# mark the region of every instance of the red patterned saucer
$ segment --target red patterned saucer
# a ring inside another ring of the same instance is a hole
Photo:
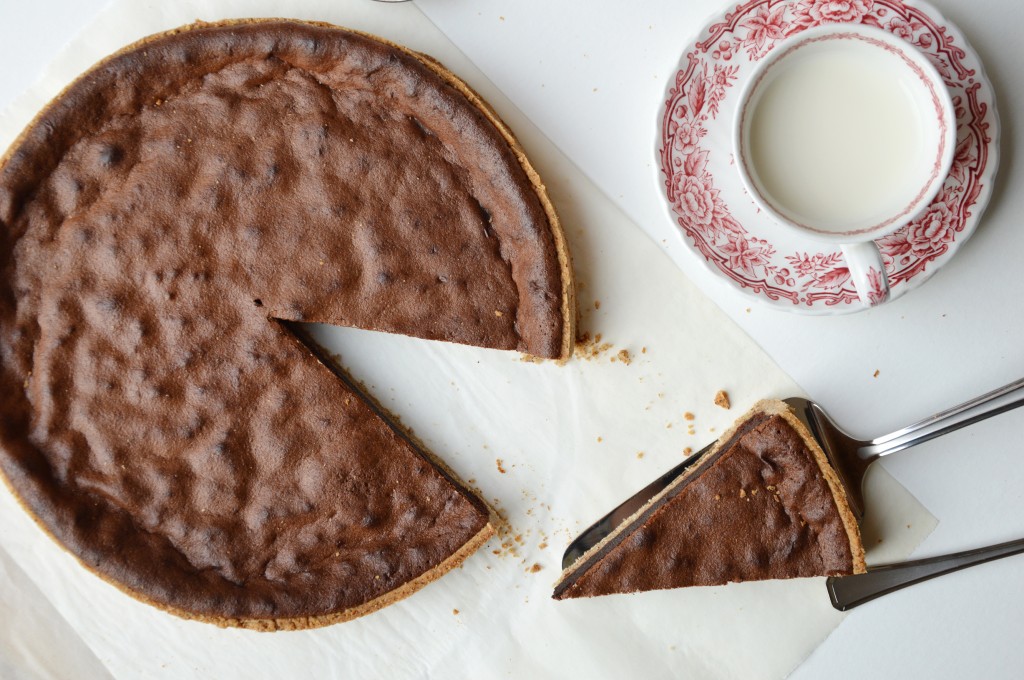
[[[711,270],[733,282],[741,291],[773,307],[810,314],[848,313],[863,309],[838,246],[834,247],[789,235],[759,210],[744,189],[735,166],[730,142],[739,89],[754,67],[780,40],[819,24],[858,22],[882,28],[920,48],[941,73],[952,96],[957,118],[957,143],[952,169],[937,197],[921,215],[892,235],[877,240],[891,285],[891,300],[920,285],[939,269],[971,235],[987,202],[998,163],[998,124],[992,87],[977,56],[959,30],[930,5],[919,1],[879,0],[750,0],[713,19],[699,34],[699,41],[684,54],[669,84],[660,114],[656,149],[660,181],[673,222],[679,226],[685,242],[703,256]]]

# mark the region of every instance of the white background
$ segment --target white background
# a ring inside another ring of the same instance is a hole
[[[856,433],[867,435],[883,432],[1024,374],[1024,303],[1024,279],[1019,274],[1024,253],[1024,195],[1011,189],[1020,185],[1018,122],[1024,114],[1024,85],[1017,74],[1024,51],[1017,33],[1022,10],[1011,0],[941,1],[934,3],[962,29],[982,57],[995,88],[1002,125],[1002,160],[995,195],[980,229],[952,263],[926,285],[883,309],[847,318],[805,319],[751,307],[749,302],[712,280],[684,255],[673,253],[688,275],[767,350],[794,379]],[[653,113],[680,51],[719,3],[706,1],[625,3],[590,0],[475,0],[416,0],[432,19],[526,114],[642,227],[658,237],[668,230],[649,168]],[[797,678],[930,677],[1018,677],[1024,664],[1024,647],[1017,642],[1024,618],[1024,558],[1011,558],[922,585],[856,610],[793,676]],[[1024,536],[1024,468],[1020,467],[1022,413],[1011,413],[885,461],[886,467],[941,520],[938,528],[918,552],[932,554]],[[0,7],[0,108],[28,87],[65,42],[106,4],[97,0],[53,0],[15,4],[7,0]]]

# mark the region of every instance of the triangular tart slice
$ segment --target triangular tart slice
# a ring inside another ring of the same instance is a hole
[[[732,582],[860,573],[865,572],[864,554],[858,527],[840,482],[814,437],[783,402],[774,400],[759,401],[691,469],[567,569],[556,584],[554,598],[562,599],[693,586],[719,585]]]

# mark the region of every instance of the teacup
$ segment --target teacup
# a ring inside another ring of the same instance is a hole
[[[881,255],[873,241],[896,231],[926,209],[943,185],[952,164],[955,144],[955,115],[950,95],[937,69],[915,47],[883,30],[857,23],[812,27],[781,42],[756,65],[739,98],[733,141],[737,168],[746,189],[756,204],[783,228],[801,237],[840,245],[860,300],[870,307],[888,299],[889,285]]]

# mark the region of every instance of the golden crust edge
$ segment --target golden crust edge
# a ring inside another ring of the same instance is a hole
[[[818,441],[805,425],[784,401],[774,400],[760,400],[752,409],[775,414],[784,418],[802,438],[809,448],[831,491],[849,540],[851,550],[853,574],[861,574],[867,571],[864,549],[858,522],[850,507],[845,488]]]
[[[38,111],[0,156],[0,171],[29,133],[69,90],[84,78],[119,57],[154,41],[195,29],[248,24],[286,22],[347,31],[379,42],[400,50],[416,59],[453,86],[484,114],[508,142],[531,182],[549,220],[562,272],[562,291],[563,335],[561,360],[571,357],[575,340],[575,286],[570,256],[560,222],[544,186],[515,137],[490,106],[464,82],[432,58],[370,33],[325,22],[269,17],[263,18],[228,19],[211,22],[198,21],[143,37],[102,58],[69,82]],[[439,564],[399,587],[358,606],[338,612],[318,616],[281,619],[246,619],[203,616],[156,601],[96,570],[64,545],[27,505],[6,474],[0,473],[0,478],[16,502],[37,527],[67,554],[74,558],[85,570],[138,601],[188,620],[194,620],[225,627],[235,627],[264,631],[309,629],[348,621],[371,613],[409,596],[458,566],[496,534],[495,525],[501,523],[492,507],[468,486],[448,465],[429,450],[393,416],[385,419],[405,434],[431,463],[449,475],[460,490],[480,501],[488,510],[489,519],[482,529]],[[375,399],[361,390],[361,396],[370,400],[390,416]]]
[[[563,333],[560,356],[556,360],[566,361],[573,356],[576,338],[577,310],[575,275],[567,240],[559,218],[539,174],[533,166],[517,138],[489,103],[466,83],[431,56],[413,52],[403,47],[369,34],[362,34],[405,51],[418,59],[454,87],[485,115],[506,140],[527,176],[545,211],[554,240],[561,270]]]
[[[576,572],[576,566],[584,562],[621,534],[622,530],[694,474],[706,460],[716,454],[727,441],[734,435],[741,425],[753,415],[760,412],[781,416],[792,426],[808,446],[831,491],[850,543],[853,574],[866,573],[866,566],[858,523],[849,506],[845,491],[839,479],[817,441],[783,401],[775,399],[766,399],[757,402],[726,431],[719,437],[714,446],[667,487],[653,497],[632,515],[625,519],[607,536],[584,553],[574,562],[564,569],[554,584],[555,589]]]

